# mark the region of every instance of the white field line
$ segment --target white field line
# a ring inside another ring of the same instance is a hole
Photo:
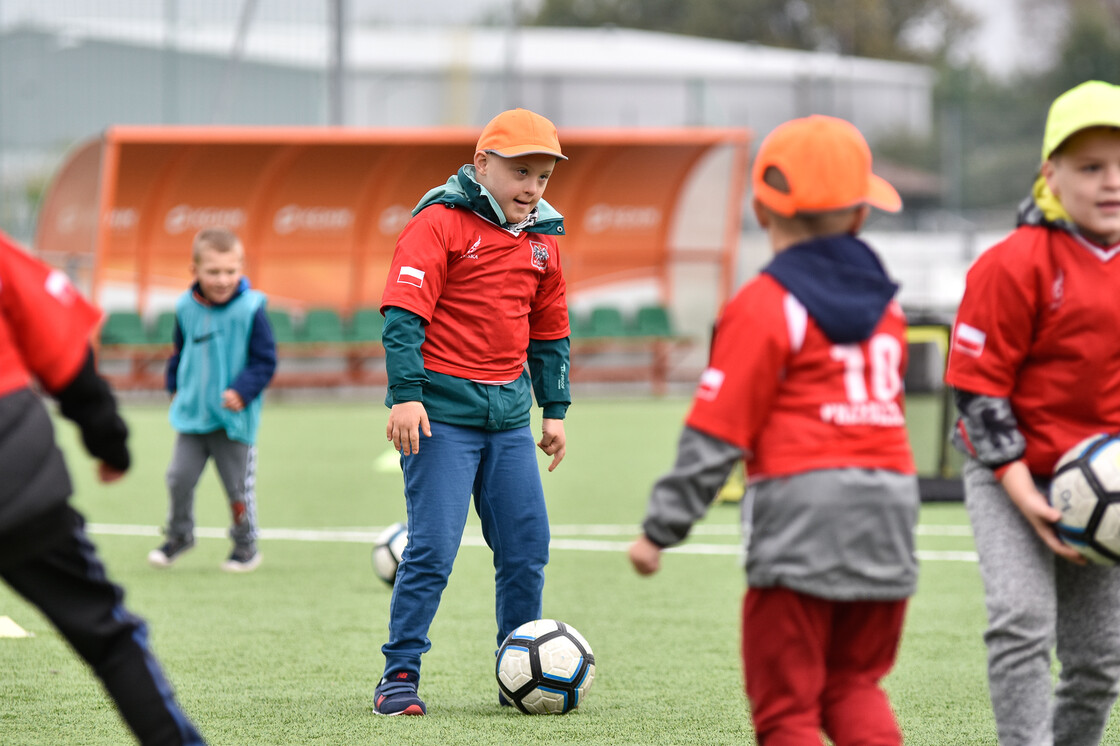
[[[553,525],[550,549],[562,550],[616,552],[626,552],[639,530],[636,526],[621,524],[613,525],[590,524],[586,525]],[[260,539],[276,540],[373,544],[384,527],[374,527],[366,529],[325,528],[321,529],[260,529]],[[90,523],[87,527],[91,534],[158,537],[162,535],[157,526]],[[742,551],[740,544],[708,544],[692,542],[666,550],[673,553],[697,555],[740,555]],[[918,560],[977,562],[977,554],[971,551],[940,551],[918,550]],[[953,525],[919,525],[918,535],[951,536],[971,536],[968,526]],[[738,536],[739,528],[737,524],[695,525],[692,536]],[[226,528],[195,527],[196,538],[221,539],[229,536]],[[485,547],[485,542],[476,529],[468,528],[460,545],[471,547]],[[611,541],[602,539],[564,538],[557,537],[595,537],[622,536],[625,540]]]

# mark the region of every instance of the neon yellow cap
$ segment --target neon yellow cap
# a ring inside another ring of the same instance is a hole
[[[1046,161],[1070,136],[1081,130],[1097,126],[1109,126],[1120,127],[1120,86],[1094,80],[1080,84],[1057,97],[1051,105],[1046,123],[1041,160]]]

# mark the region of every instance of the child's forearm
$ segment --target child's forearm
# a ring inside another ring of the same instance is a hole
[[[428,382],[421,350],[425,337],[423,318],[411,312],[391,306],[386,312],[386,318],[382,333],[382,343],[385,350],[388,385],[394,401],[422,401],[423,386]]]
[[[530,340],[528,352],[528,362],[535,396],[545,418],[563,419],[571,402],[571,394],[569,377],[570,365],[570,340],[566,337],[561,339],[551,340]]]
[[[646,536],[655,544],[664,547],[678,543],[686,537],[695,521],[703,516],[735,466],[744,455],[741,449],[686,426],[680,436],[676,460],[672,470],[657,481],[652,490],[643,529]]]
[[[1074,548],[1063,543],[1056,533],[1054,525],[1061,517],[1060,511],[1051,505],[1046,497],[1037,487],[1025,461],[1017,460],[1003,467],[999,480],[1011,500],[1021,512],[1044,543],[1055,553],[1078,564],[1084,564],[1085,560]]]

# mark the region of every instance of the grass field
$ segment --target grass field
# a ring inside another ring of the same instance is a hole
[[[198,495],[199,546],[171,570],[155,570],[144,562],[167,510],[162,478],[173,443],[164,405],[129,404],[124,411],[133,429],[135,468],[121,484],[97,485],[71,425],[59,426],[78,489],[76,504],[86,515],[111,576],[127,588],[127,605],[150,622],[153,642],[184,705],[211,744],[245,745],[394,743],[487,746],[491,744],[737,744],[753,742],[740,676],[737,619],[744,580],[738,562],[737,505],[717,504],[682,551],[668,555],[658,576],[641,579],[630,570],[624,551],[637,530],[650,484],[671,462],[686,399],[579,400],[568,415],[568,457],[556,472],[544,476],[555,540],[546,588],[545,614],[571,623],[589,639],[597,658],[598,674],[585,705],[565,717],[529,717],[498,706],[493,671],[494,638],[492,568],[474,516],[432,632],[433,648],[425,659],[421,690],[430,710],[427,718],[381,718],[370,713],[371,697],[383,663],[379,649],[386,634],[389,591],[370,569],[370,538],[379,528],[404,517],[400,486],[384,437],[385,409],[376,401],[268,402],[261,438],[258,491],[264,565],[254,574],[234,577],[217,570],[228,551],[224,499],[209,469]],[[886,682],[909,745],[996,744],[984,673],[982,593],[964,511],[959,504],[933,504],[923,508],[919,541],[922,563],[919,592],[912,602],[898,665]],[[20,746],[129,743],[128,735],[96,681],[39,614],[0,584],[0,616],[9,616],[35,636],[0,640],[0,743]],[[915,435],[922,460],[937,439]],[[1110,729],[1105,742],[1120,743],[1119,723]]]

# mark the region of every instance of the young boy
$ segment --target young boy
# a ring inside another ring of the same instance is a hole
[[[385,715],[424,715],[427,707],[417,694],[421,655],[431,648],[428,632],[452,568],[473,495],[485,539],[494,553],[498,643],[520,624],[539,618],[550,536],[543,490],[529,424],[533,393],[543,410],[542,437],[536,445],[551,458],[551,472],[565,456],[564,419],[569,402],[569,333],[565,289],[556,237],[563,233],[563,217],[541,198],[556,165],[564,157],[553,123],[534,112],[518,109],[500,113],[483,128],[472,162],[422,198],[398,240],[382,301],[390,415],[385,433],[401,454],[408,521],[408,541],[393,589],[384,675],[374,694],[374,712]]]
[[[61,414],[77,424],[87,451],[98,461],[98,478],[105,483],[116,481],[129,469],[128,432],[107,382],[98,375],[89,340],[102,315],[78,294],[64,275],[28,256],[0,232],[0,476],[0,577],[43,613],[98,676],[124,720],[142,745],[203,744],[202,738],[176,702],[172,690],[148,644],[146,623],[123,607],[123,589],[111,582],[84,530],[84,517],[68,505],[72,487],[62,453],[55,444],[51,418],[33,388],[34,380],[59,401]],[[55,741],[80,741],[76,733],[56,733]]]
[[[1021,204],[1016,231],[979,256],[970,269],[955,324],[946,381],[955,388],[959,416],[953,442],[969,456],[963,471],[966,504],[972,524],[986,593],[989,688],[1001,746],[1051,743],[1063,746],[1099,743],[1120,685],[1120,569],[1087,566],[1074,549],[1060,542],[1053,527],[1060,515],[1045,497],[1054,466],[1063,453],[1091,433],[1120,430],[1120,350],[1115,340],[1120,319],[1120,87],[1092,80],[1065,92],[1052,103],[1046,123],[1041,168],[1030,197]],[[1056,689],[1051,680],[1051,650],[1055,648],[1061,668]]]
[[[193,241],[191,271],[196,282],[176,302],[176,324],[173,335],[174,351],[167,365],[166,388],[173,396],[169,420],[178,433],[166,478],[171,501],[165,542],[147,557],[152,566],[168,567],[194,545],[193,509],[196,485],[208,460],[212,458],[224,487],[232,514],[232,552],[221,567],[228,572],[250,572],[258,567],[263,559],[256,543],[257,527],[255,510],[256,442],[264,391],[276,369],[276,348],[262,293],[251,289],[242,273],[245,250],[236,235],[223,227],[200,230]]]
[[[679,442],[676,464],[653,488],[642,534],[630,548],[630,560],[641,575],[658,571],[662,549],[681,542],[704,513],[738,460],[745,459],[750,484],[742,507],[748,586],[742,609],[742,654],[746,687],[758,742],[767,746],[819,743],[822,729],[834,744],[901,744],[901,735],[880,679],[893,667],[908,599],[915,591],[917,570],[913,536],[919,508],[917,480],[903,417],[903,373],[907,359],[904,316],[893,298],[897,290],[874,252],[856,236],[873,206],[896,212],[902,205],[896,190],[871,172],[871,152],[859,131],[845,120],[812,115],[780,125],[762,143],[752,170],[755,213],[776,254],[772,261],[727,304],[714,333],[709,366],[703,374]]]

